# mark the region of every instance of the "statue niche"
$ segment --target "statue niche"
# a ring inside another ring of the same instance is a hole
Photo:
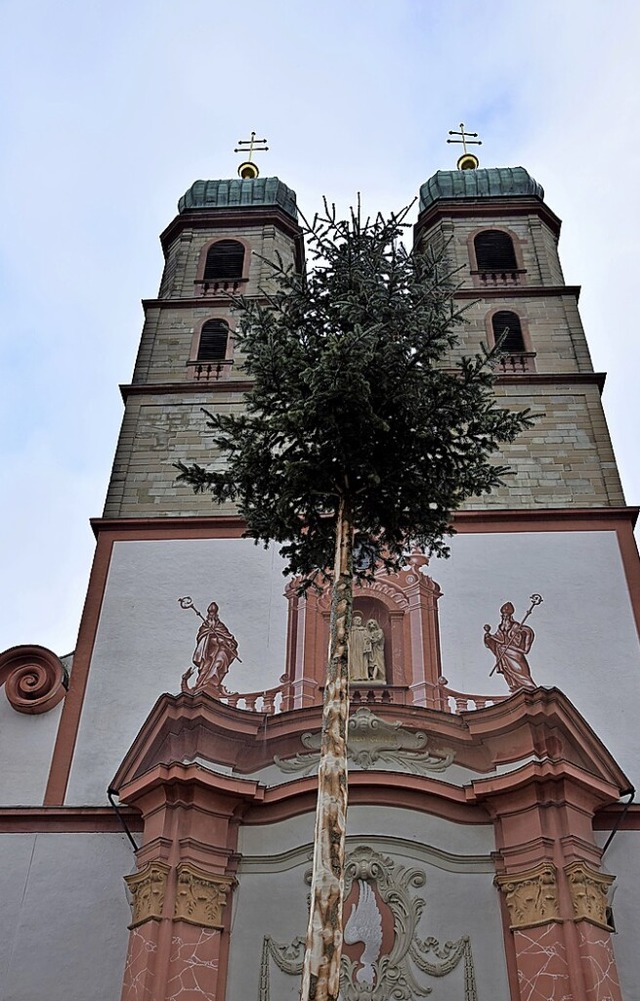
[[[357,684],[380,684],[391,683],[387,665],[391,663],[391,658],[386,654],[390,647],[389,636],[389,614],[386,608],[374,598],[360,597],[354,603],[350,641],[350,682]]]
[[[351,674],[354,704],[360,701],[424,706],[437,709],[442,708],[440,651],[437,602],[441,595],[439,585],[424,572],[429,561],[422,554],[410,554],[406,568],[395,574],[378,569],[372,580],[353,583],[353,616],[357,626],[350,637],[351,653],[358,646]],[[299,579],[292,579],[286,584],[285,593],[288,603],[287,636],[287,666],[281,682],[287,687],[283,705],[284,710],[321,704],[326,675],[326,661],[329,638],[331,595],[329,585],[301,592]]]

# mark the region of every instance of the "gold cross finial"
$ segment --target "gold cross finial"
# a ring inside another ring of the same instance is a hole
[[[459,131],[449,130],[449,136],[460,136],[460,139],[448,139],[446,143],[457,143],[463,145],[463,153],[459,158],[457,162],[457,168],[461,170],[470,169],[476,169],[479,165],[479,159],[472,153],[468,152],[467,148],[467,144],[481,145],[482,141],[477,139],[478,133],[465,132],[464,126],[461,122]]]
[[[259,169],[252,159],[254,150],[261,151],[268,151],[267,139],[256,139],[256,132],[252,131],[250,140],[239,140],[234,152],[239,152],[248,153],[248,159],[240,164],[238,168],[238,174],[243,179],[253,179],[259,177]]]

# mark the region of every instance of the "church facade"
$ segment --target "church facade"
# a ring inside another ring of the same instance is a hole
[[[458,512],[449,561],[412,554],[405,570],[356,587],[353,626],[343,1000],[548,1001],[632,1001],[637,992],[636,929],[640,888],[640,808],[633,801],[638,764],[636,709],[640,695],[640,566],[632,532],[638,510],[625,505],[600,398],[605,376],[593,370],[578,310],[579,288],[565,285],[558,251],[560,224],[538,184],[522,167],[439,171],[421,187],[415,243],[445,246],[459,272],[468,317],[456,351],[469,354],[502,337],[496,391],[511,407],[530,406],[536,423],[504,452],[513,471],[505,486]],[[0,748],[0,829],[3,933],[0,937],[0,993],[9,1001],[281,1001],[298,998],[306,922],[329,605],[327,593],[300,595],[277,553],[244,539],[241,518],[176,482],[175,461],[209,463],[202,408],[234,412],[251,387],[236,346],[229,292],[258,297],[269,283],[269,259],[301,267],[304,252],[294,192],[275,177],[196,182],[179,201],[178,214],[161,236],[165,262],[158,297],[144,302],[145,320],[132,383],[122,388],[125,410],[103,517],[93,522],[97,545],[75,653],[67,663],[38,645],[13,648],[0,655]]]

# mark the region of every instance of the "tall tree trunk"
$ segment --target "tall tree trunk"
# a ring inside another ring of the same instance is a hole
[[[330,622],[330,637],[326,683],[324,694],[321,751],[319,767],[310,912],[302,980],[301,1001],[338,1001],[343,933],[345,842],[348,789],[347,758],[347,730],[349,701],[348,644],[352,615],[352,528],[350,512],[342,498],[337,516],[335,561]]]

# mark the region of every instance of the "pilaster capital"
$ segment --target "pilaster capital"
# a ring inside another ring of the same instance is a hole
[[[583,920],[609,931],[613,930],[607,918],[608,898],[609,890],[615,879],[613,875],[602,873],[583,861],[576,861],[571,863],[564,868],[568,883],[575,921]]]
[[[544,862],[532,868],[513,874],[496,876],[496,883],[502,892],[510,915],[510,926],[512,930],[530,927],[560,921],[556,867],[550,863]]]
[[[151,919],[161,919],[170,866],[157,860],[146,864],[138,872],[124,877],[126,883],[133,899],[133,914],[132,921],[129,927],[133,928]]]
[[[190,863],[180,863],[177,868],[177,882],[173,921],[180,920],[203,927],[223,929],[222,914],[228,893],[236,883],[233,877],[206,871]]]

